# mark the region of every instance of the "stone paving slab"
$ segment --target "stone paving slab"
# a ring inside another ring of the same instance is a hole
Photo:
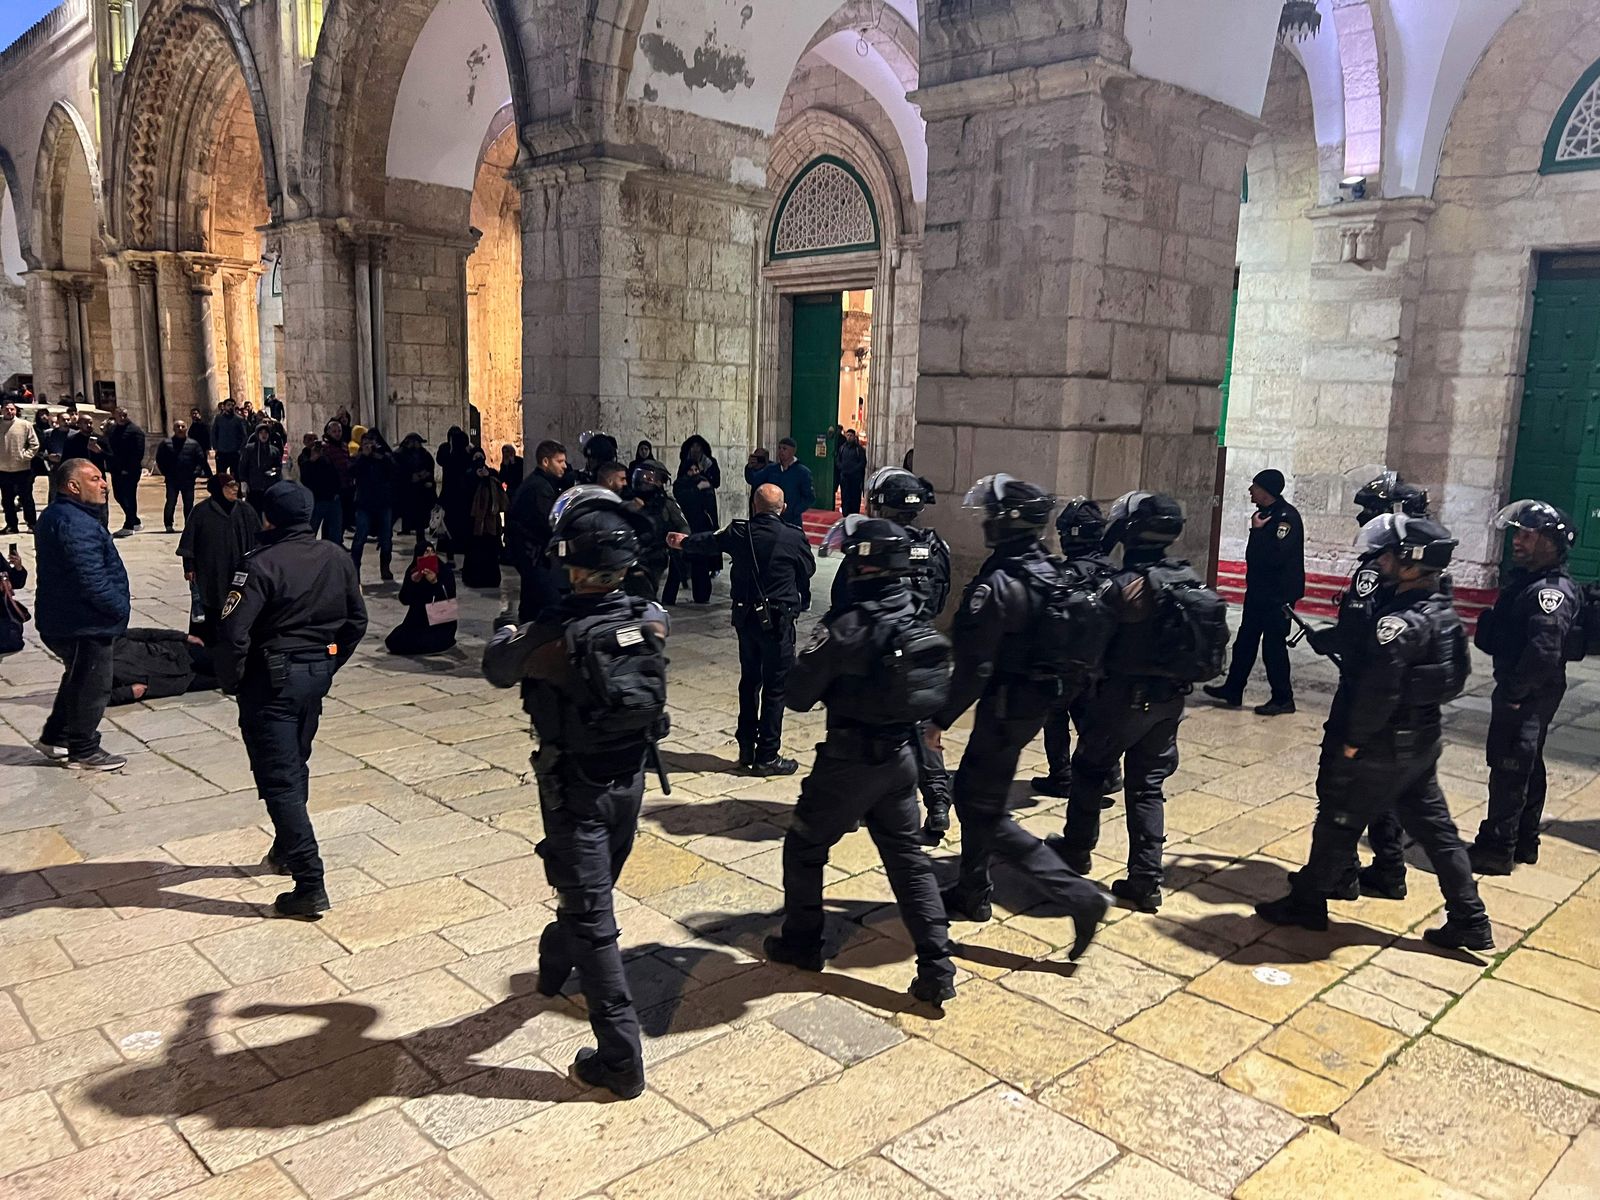
[[[374,634],[335,683],[312,764],[312,806],[330,866],[334,910],[314,925],[266,918],[282,880],[257,873],[270,833],[247,770],[232,702],[206,693],[111,710],[106,741],[133,759],[123,775],[85,779],[48,764],[30,748],[60,669],[35,645],[0,667],[0,1197],[222,1200],[735,1197],[1153,1200],[1464,1197],[1589,1200],[1600,1165],[1600,776],[1600,667],[1580,665],[1552,736],[1548,823],[1540,863],[1483,885],[1500,944],[1492,956],[1441,955],[1417,936],[1441,908],[1431,875],[1414,869],[1407,901],[1337,904],[1328,935],[1264,926],[1251,903],[1280,894],[1307,847],[1328,668],[1297,653],[1302,712],[1277,721],[1191,704],[1169,793],[1168,896],[1159,917],[1119,910],[1081,964],[1063,961],[1071,926],[1002,868],[993,922],[956,927],[959,996],[941,1014],[910,1001],[913,955],[870,838],[858,830],[837,846],[825,877],[835,958],[822,976],[766,965],[758,954],[781,900],[781,847],[800,779],[752,779],[732,771],[735,673],[724,600],[675,615],[671,797],[652,785],[616,902],[628,972],[640,1008],[651,1087],[639,1102],[615,1104],[566,1077],[573,1052],[591,1039],[578,996],[538,997],[530,974],[554,898],[534,849],[543,832],[516,695],[487,688],[475,667],[499,594],[464,594],[460,652],[423,665],[388,659],[380,635],[402,615],[391,587],[368,587]],[[1445,792],[1464,826],[1483,809],[1481,680],[1447,716]],[[185,596],[163,539],[121,540],[140,613],[180,620]],[[1118,878],[1128,842],[1120,806],[1107,811],[1094,877]],[[1041,835],[1059,830],[1063,805],[1015,787],[1020,819]],[[822,718],[791,717],[787,749],[809,763]],[[960,825],[933,857],[949,873]],[[952,764],[968,740],[965,722],[948,734]],[[1018,767],[1024,779],[1044,762],[1037,742]]]

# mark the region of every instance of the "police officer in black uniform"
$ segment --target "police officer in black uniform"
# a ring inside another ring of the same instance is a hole
[[[598,482],[597,475],[600,467],[617,461],[618,444],[615,438],[604,432],[591,430],[580,434],[579,443],[584,460],[584,466],[575,472],[574,483],[594,484]]]
[[[827,709],[827,732],[803,788],[784,842],[784,922],[781,934],[765,939],[768,958],[817,971],[823,967],[823,873],[831,847],[864,823],[875,843],[916,951],[919,970],[909,992],[921,1001],[940,1005],[955,995],[947,923],[933,867],[923,848],[916,797],[918,723],[948,696],[949,642],[920,616],[921,601],[906,586],[914,575],[909,532],[892,522],[851,513],[834,526],[828,541],[843,554],[849,602],[832,607],[795,663],[786,697],[789,708],[804,712],[820,701]]]
[[[309,526],[314,502],[311,492],[298,482],[280,481],[265,492],[258,546],[241,561],[222,609],[214,658],[222,689],[238,696],[239,723],[255,782],[274,826],[274,840],[263,864],[272,872],[293,876],[294,890],[277,896],[274,909],[281,915],[313,920],[330,907],[314,829],[308,812],[310,759],[323,703],[336,671],[349,659],[366,631],[367,614],[350,556],[338,544],[314,537]]]
[[[1253,709],[1257,715],[1272,716],[1295,713],[1287,640],[1291,623],[1282,608],[1296,603],[1304,596],[1304,526],[1298,510],[1283,498],[1285,483],[1283,473],[1269,468],[1256,474],[1248,492],[1258,511],[1252,515],[1246,551],[1247,572],[1246,593],[1229,672],[1222,684],[1205,686],[1203,691],[1227,707],[1239,707],[1259,650],[1264,661],[1271,691],[1269,702]]]
[[[1461,693],[1471,669],[1465,632],[1451,602],[1438,586],[1456,543],[1446,528],[1432,520],[1401,515],[1381,515],[1364,526],[1357,547],[1375,558],[1377,567],[1392,590],[1380,605],[1370,634],[1340,666],[1350,694],[1341,753],[1324,761],[1317,783],[1318,809],[1308,863],[1293,877],[1288,897],[1256,905],[1258,914],[1272,923],[1326,930],[1328,903],[1355,852],[1360,833],[1374,814],[1393,807],[1406,831],[1424,847],[1444,895],[1447,921],[1423,935],[1431,943],[1453,949],[1492,950],[1491,924],[1472,877],[1470,861],[1436,779],[1441,745],[1440,706]]]
[[[1066,502],[1055,520],[1062,556],[1089,581],[1110,580],[1119,569],[1102,547],[1106,526],[1104,514],[1096,501],[1079,495]],[[1048,775],[1034,777],[1030,783],[1035,794],[1064,798],[1070,797],[1072,734],[1072,725],[1083,726],[1089,706],[1093,703],[1092,685],[1069,705],[1059,705],[1052,712],[1044,727],[1044,742],[1048,765]],[[1121,784],[1119,769],[1115,778],[1105,781],[1111,791]]]
[[[1491,875],[1510,875],[1514,865],[1537,863],[1540,824],[1546,796],[1546,772],[1543,753],[1548,727],[1565,694],[1569,642],[1582,599],[1566,565],[1577,530],[1568,514],[1540,500],[1521,500],[1503,508],[1494,519],[1497,529],[1512,531],[1512,566],[1492,610],[1481,617],[1476,634],[1477,647],[1492,656],[1495,685],[1486,748],[1489,769],[1488,808],[1470,852],[1474,871]]]
[[[782,521],[784,498],[775,484],[758,486],[752,499],[753,515],[748,521],[736,520],[721,531],[668,535],[668,546],[688,554],[712,557],[725,554],[731,557],[732,622],[738,636],[740,653],[739,714],[736,735],[742,765],[763,776],[793,775],[798,762],[780,755],[786,681],[794,660],[796,615],[810,606],[810,580],[816,567],[809,543],[801,530]]]
[[[553,513],[552,553],[567,573],[573,591],[531,623],[499,630],[485,649],[484,673],[498,687],[520,684],[539,744],[533,759],[545,836],[536,848],[559,902],[555,920],[540,935],[537,989],[546,996],[555,996],[575,969],[598,1047],[579,1050],[572,1071],[581,1081],[632,1100],[644,1091],[640,1028],[622,962],[612,892],[634,843],[644,787],[646,757],[664,729],[666,613],[656,603],[625,594],[620,586],[638,554],[637,516],[616,493],[595,485],[581,485],[562,494]]]
[[[1105,672],[1088,711],[1071,764],[1071,789],[1061,841],[1052,842],[1072,869],[1087,873],[1100,832],[1102,798],[1109,792],[1108,777],[1122,761],[1129,846],[1126,877],[1112,883],[1111,893],[1141,911],[1158,912],[1162,902],[1164,823],[1164,782],[1179,766],[1177,736],[1191,684],[1169,675],[1155,630],[1157,609],[1150,576],[1153,571],[1171,574],[1197,586],[1199,582],[1183,561],[1167,559],[1166,550],[1181,535],[1185,522],[1181,506],[1169,496],[1138,491],[1125,494],[1113,504],[1105,544],[1122,546],[1121,570],[1112,576],[1109,597],[1120,626],[1105,656]],[[1207,593],[1215,601],[1216,637],[1225,639],[1225,622],[1220,597]]]
[[[640,517],[640,551],[638,561],[630,572],[624,587],[630,594],[657,601],[670,564],[670,552],[667,543],[668,533],[689,533],[689,525],[679,505],[667,490],[672,474],[658,461],[651,459],[639,462],[632,470],[624,497],[632,502]]]
[[[977,701],[975,721],[954,781],[953,802],[962,827],[960,873],[956,885],[942,894],[950,918],[982,922],[991,919],[990,860],[996,856],[1011,862],[1030,882],[1067,910],[1075,924],[1075,940],[1068,956],[1075,960],[1086,950],[1110,903],[1101,889],[1064,865],[1061,857],[1016,822],[1009,812],[1009,795],[1021,753],[1039,733],[1050,709],[1062,700],[1066,682],[1058,677],[1040,678],[1033,668],[1033,635],[1046,603],[1040,588],[1027,581],[1035,572],[1060,580],[1062,570],[1039,539],[1055,505],[1055,498],[1031,484],[1000,473],[982,478],[968,491],[964,506],[984,513],[984,539],[991,553],[966,590],[953,624],[955,659],[949,702],[932,720],[924,738],[931,749],[942,750],[942,735]]]
[[[868,513],[900,525],[910,540],[910,571],[905,581],[915,603],[919,620],[932,622],[944,611],[951,589],[951,564],[949,546],[934,529],[916,524],[928,506],[935,503],[935,492],[928,481],[903,468],[888,466],[879,469],[867,483]],[[949,828],[951,778],[941,751],[933,750],[919,739],[918,755],[919,787],[928,813],[922,834],[927,843],[937,845]],[[848,572],[842,569],[836,573],[830,597],[831,609],[840,611],[851,603]]]

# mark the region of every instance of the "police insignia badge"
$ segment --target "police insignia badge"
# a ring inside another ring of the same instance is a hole
[[[1290,526],[1286,523],[1280,523],[1276,528],[1275,535],[1280,540],[1284,539],[1290,534]]]
[[[910,548],[909,556],[912,561],[926,560],[930,558],[930,548],[926,546],[918,545]]]
[[[1391,615],[1381,618],[1376,627],[1377,642],[1381,645],[1386,645],[1394,640],[1406,629],[1406,622],[1400,617]]]
[[[968,601],[968,611],[974,614],[980,613],[986,603],[992,591],[991,585],[981,584],[974,588]]]
[[[1358,572],[1355,579],[1355,590],[1358,596],[1364,598],[1371,595],[1377,588],[1380,577],[1375,570],[1365,569]]]
[[[1538,592],[1537,600],[1541,610],[1547,614],[1555,612],[1560,606],[1564,598],[1562,593],[1558,589],[1552,588],[1543,588]]]
[[[226,619],[236,608],[242,600],[242,593],[237,590],[233,590],[228,593],[220,615],[222,619]]]
[[[233,575],[231,581],[231,586],[235,588],[242,587],[247,581],[248,576],[247,572],[241,571]]]

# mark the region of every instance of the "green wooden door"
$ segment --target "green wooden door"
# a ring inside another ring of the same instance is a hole
[[[1529,352],[1509,499],[1534,498],[1551,502],[1574,516],[1579,528],[1579,541],[1573,552],[1573,574],[1590,580],[1600,574],[1600,260],[1595,256],[1550,256],[1543,262],[1535,292]]]
[[[843,295],[839,293],[795,297],[794,309],[791,394],[791,436],[796,440],[798,461],[812,469],[817,506],[832,509],[835,486],[831,435],[838,418],[843,317]],[[820,438],[823,454],[818,453]]]

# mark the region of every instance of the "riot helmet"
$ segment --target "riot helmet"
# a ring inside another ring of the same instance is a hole
[[[1577,538],[1577,530],[1572,518],[1560,509],[1544,501],[1525,499],[1506,505],[1495,515],[1494,524],[1497,530],[1525,529],[1543,535],[1555,549],[1559,561],[1565,561]]]
[[[603,431],[591,430],[580,434],[579,445],[586,460],[590,463],[591,467],[616,460],[617,452],[617,440]]]
[[[1357,521],[1361,526],[1382,513],[1398,511],[1417,517],[1426,516],[1429,499],[1426,489],[1404,481],[1397,472],[1381,465],[1365,464],[1346,472],[1344,477],[1348,487],[1354,490],[1353,499],[1358,508]]]
[[[875,515],[897,522],[914,520],[924,508],[935,503],[935,495],[931,484],[926,480],[901,467],[885,466],[876,471],[868,482],[867,495],[869,510]]]
[[[1383,512],[1363,526],[1354,543],[1362,560],[1370,560],[1388,551],[1401,563],[1420,566],[1436,573],[1448,567],[1454,548],[1459,544],[1446,527],[1430,518]]]
[[[1107,525],[1106,518],[1097,502],[1081,495],[1068,500],[1055,520],[1062,552],[1069,557],[1094,552],[1101,548]]]
[[[1171,544],[1184,531],[1185,519],[1181,505],[1173,498],[1164,494],[1135,490],[1124,494],[1114,502],[1108,517],[1109,523],[1105,536],[1105,546],[1119,542],[1129,549],[1162,548]]]
[[[637,462],[630,475],[630,485],[635,493],[641,495],[663,490],[671,481],[671,472],[661,463],[653,459]]]
[[[609,488],[586,483],[569,489],[559,496],[551,512],[551,556],[563,565],[607,573],[624,571],[637,560],[639,544],[628,503]]]
[[[1022,539],[1037,539],[1055,506],[1055,497],[1032,484],[1005,474],[994,474],[979,479],[966,494],[963,505],[967,509],[982,510],[985,544],[991,548]]]
[[[910,551],[912,542],[902,527],[886,519],[850,513],[835,523],[824,537],[822,547],[823,554],[841,554],[844,559],[843,568],[851,577],[866,572],[875,574],[901,576],[911,571]]]

